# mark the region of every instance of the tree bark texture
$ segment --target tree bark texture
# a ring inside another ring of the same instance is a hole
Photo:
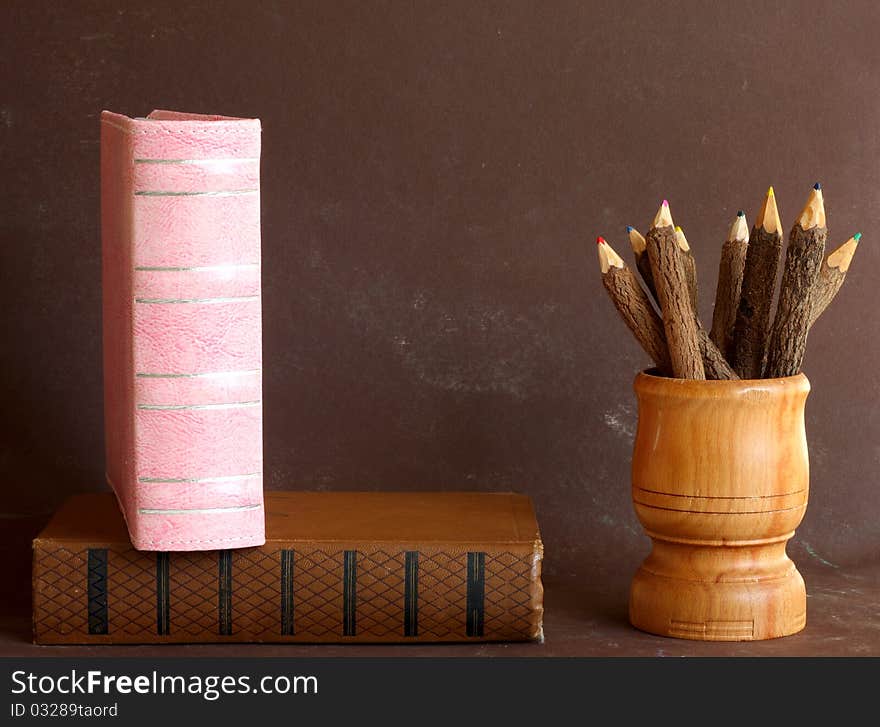
[[[692,305],[685,267],[673,228],[669,226],[650,230],[646,239],[647,249],[659,302],[662,310],[664,326],[673,376],[685,379],[705,379],[699,336],[695,313]]]

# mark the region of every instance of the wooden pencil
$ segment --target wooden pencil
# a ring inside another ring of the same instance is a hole
[[[730,363],[741,378],[761,378],[769,338],[771,310],[782,243],[782,228],[772,185],[765,198],[763,205],[752,229],[748,245],[742,280],[741,291],[734,328],[733,359]]]
[[[749,232],[744,212],[740,210],[730,228],[727,238],[722,247],[710,338],[728,361],[733,360],[733,342],[737,308],[740,299],[743,274],[748,246]]]
[[[696,316],[698,308],[696,265],[695,260],[686,237],[681,227],[676,225],[675,230],[675,236],[684,268],[692,307]]]
[[[843,283],[861,237],[861,233],[857,233],[827,256],[821,268],[814,292],[810,321],[810,327],[814,324],[816,320],[824,311],[837,294]]]
[[[823,259],[827,232],[822,187],[817,183],[811,192],[807,202],[790,233],[777,309],[773,324],[764,376],[768,378],[782,377],[796,375],[801,370],[812,313],[813,296]]]
[[[716,379],[731,380],[739,378],[721,352],[711,340],[697,319],[698,331],[705,375],[709,379]],[[657,296],[650,267],[650,262],[646,253],[645,238],[633,227],[627,226],[627,230],[636,260],[636,266],[640,273],[645,284],[654,300],[657,301]]]
[[[599,261],[603,284],[611,299],[626,324],[642,347],[648,354],[662,374],[669,375],[672,371],[662,322],[632,270],[628,268],[620,257],[603,238],[599,236],[597,243]]]
[[[681,259],[684,266],[691,303],[695,318],[697,329],[704,371],[706,379],[723,379],[727,380],[739,378],[729,364],[724,355],[712,340],[701,322],[697,309],[697,280],[695,260],[685,234],[680,226],[675,226],[675,233]]]
[[[652,297],[657,301],[656,289],[654,285],[653,277],[646,249],[646,243],[645,239],[638,230],[631,226],[627,226],[626,230],[635,257],[636,267]]]
[[[698,331],[700,347],[704,369],[706,379],[717,380],[737,380],[739,377],[732,368],[719,349],[711,339],[708,332],[700,325]]]
[[[662,312],[662,318],[673,376],[685,379],[705,379],[705,375],[695,313],[692,305],[685,267],[677,241],[668,202],[664,200],[646,237],[646,245],[654,282]]]

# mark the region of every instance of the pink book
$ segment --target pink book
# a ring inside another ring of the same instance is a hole
[[[101,119],[101,188],[103,267],[103,328],[106,464],[108,482],[117,495],[134,547],[143,551],[210,550],[262,545],[265,541],[262,484],[262,428],[260,218],[259,169],[261,129],[259,120],[156,111],[141,120],[103,111]]]

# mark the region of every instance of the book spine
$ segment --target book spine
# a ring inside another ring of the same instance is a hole
[[[107,476],[120,501],[134,547],[145,551],[201,550],[259,545],[265,542],[262,488],[262,410],[259,179],[260,129],[257,120],[201,120],[192,117],[134,120],[106,112],[102,116],[102,211],[104,316],[105,413]]]
[[[529,641],[542,639],[543,591],[541,580],[542,545],[455,544],[428,547],[394,544],[269,543],[258,549],[179,553],[146,553],[132,550],[130,546],[37,540],[35,544],[34,583],[34,622],[36,643],[124,643],[253,642],[284,643]]]

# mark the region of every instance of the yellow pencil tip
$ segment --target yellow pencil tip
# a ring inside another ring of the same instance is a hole
[[[774,196],[774,190],[772,185],[768,188],[767,196]]]
[[[681,232],[682,230],[683,229],[679,226],[675,226],[675,232]]]

